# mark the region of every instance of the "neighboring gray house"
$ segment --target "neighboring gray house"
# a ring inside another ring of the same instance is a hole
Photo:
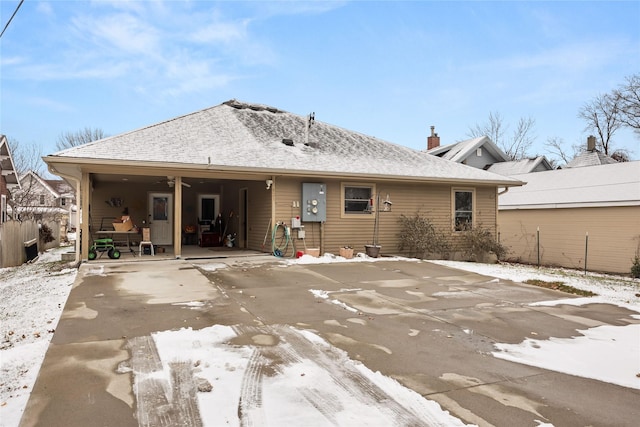
[[[90,240],[112,218],[127,214],[138,228],[150,228],[150,239],[175,257],[181,257],[184,251],[217,244],[229,233],[236,233],[235,244],[242,248],[270,253],[274,227],[284,223],[293,228],[290,245],[281,253],[289,257],[306,248],[319,248],[321,252],[337,253],[341,247],[350,246],[360,252],[373,241],[374,225],[379,229],[378,243],[382,246],[382,253],[398,253],[400,217],[418,212],[431,218],[436,226],[445,231],[453,244],[462,242],[466,228],[479,224],[495,233],[497,225],[497,199],[499,189],[521,185],[519,180],[444,160],[410,148],[267,106],[231,100],[213,107],[55,153],[44,158],[51,171],[72,183],[81,202],[82,258],[87,259]],[[377,205],[378,198],[393,203]],[[226,225],[218,227],[217,218],[223,219]]]
[[[448,160],[474,167],[480,169],[486,169],[495,163],[510,161],[507,156],[490,138],[483,136],[443,146],[436,146],[434,148],[432,143],[427,145],[433,147],[427,150],[427,153]],[[434,136],[432,127],[432,138]]]
[[[506,176],[517,174],[535,172],[553,169],[544,156],[513,161],[489,138],[485,136],[475,138],[443,146],[439,146],[440,138],[434,132],[434,126],[431,129],[431,135],[428,139],[428,146],[427,153],[436,156],[452,161]]]

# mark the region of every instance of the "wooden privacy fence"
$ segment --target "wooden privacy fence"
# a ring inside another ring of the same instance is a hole
[[[9,221],[0,225],[0,267],[10,267],[20,265],[27,261],[27,257],[25,249],[25,242],[31,241],[35,239],[37,245],[38,253],[44,252],[49,249],[60,245],[60,223],[57,221],[42,221],[42,224],[47,226],[51,231],[52,236],[54,240],[48,243],[42,242],[39,238],[39,225],[36,221],[30,220],[25,221]]]

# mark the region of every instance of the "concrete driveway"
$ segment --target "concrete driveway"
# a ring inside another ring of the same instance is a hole
[[[214,325],[232,325],[240,331],[266,327],[275,335],[282,324],[313,331],[374,371],[379,371],[437,403],[464,422],[485,426],[536,426],[545,422],[558,426],[635,426],[640,418],[640,391],[503,360],[491,356],[495,343],[518,343],[533,335],[539,339],[578,336],[576,330],[599,325],[623,325],[640,322],[631,311],[604,303],[584,306],[528,306],[533,302],[567,298],[567,294],[469,273],[425,262],[397,261],[283,266],[269,257],[216,260],[229,266],[211,270],[212,261],[157,261],[82,265],[49,349],[22,420],[21,426],[99,426],[174,425],[177,416],[185,426],[200,424],[196,406],[187,417],[171,414],[163,397],[134,390],[131,367],[154,362],[149,335],[154,332],[190,327],[198,329]],[[183,304],[191,301],[205,302],[199,308]],[[409,425],[430,425],[413,419]]]

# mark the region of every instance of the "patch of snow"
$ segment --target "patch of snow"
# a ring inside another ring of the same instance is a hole
[[[420,262],[420,260],[414,258],[396,257],[383,257],[375,258],[367,256],[365,253],[357,253],[354,257],[350,259],[335,255],[331,253],[325,253],[323,256],[317,257],[305,254],[299,258],[283,260],[283,264],[287,266],[290,265],[326,264],[333,263],[358,262],[396,261],[402,260],[403,261],[411,261]]]
[[[633,388],[640,389],[640,380],[637,376],[640,372],[640,324],[632,324],[624,326],[605,325],[578,331],[582,336],[571,338],[551,338],[547,340],[528,339],[519,344],[495,344],[497,351],[492,354],[499,358],[577,376],[594,379]],[[437,264],[511,281],[522,282],[531,279],[541,280],[549,282],[558,281],[575,288],[592,292],[598,295],[594,297],[570,298],[531,303],[530,306],[544,306],[567,305],[582,306],[590,304],[611,304],[640,313],[640,280],[611,275],[565,269],[506,264],[489,264],[448,261],[429,261]],[[634,314],[632,318],[640,318]]]
[[[336,299],[329,299],[329,294],[333,292],[321,290],[315,290],[311,289],[310,291],[315,297],[328,300],[331,303],[339,306],[349,311],[356,313],[358,312],[358,310]],[[340,291],[346,291],[345,289]],[[358,288],[354,290],[359,290]]]
[[[177,331],[166,331],[152,334],[165,370],[157,373],[165,376],[164,380],[170,382],[169,364],[176,361],[193,363],[196,377],[206,379],[212,386],[212,391],[197,395],[203,425],[240,424],[238,401],[242,406],[243,422],[255,425],[303,425],[307,427],[334,425],[398,425],[398,421],[407,417],[423,421],[429,425],[461,426],[465,425],[438,404],[403,386],[395,380],[370,370],[360,362],[349,359],[347,353],[334,347],[313,332],[285,326],[268,327],[273,334],[283,333],[292,339],[280,339],[275,346],[232,345],[228,342],[237,336],[232,327],[217,325],[201,330],[184,329]],[[275,363],[261,354],[261,348],[277,360],[282,359],[287,363]],[[387,399],[379,400],[379,395],[387,395]]]
[[[195,308],[199,308],[205,306],[205,303],[201,301],[188,301],[190,302],[174,303],[171,305],[178,306],[185,306]]]
[[[595,293],[600,297],[599,302],[605,302],[617,305],[622,304],[629,304],[640,306],[640,279],[633,279],[620,276],[588,272],[586,274],[582,271],[560,268],[539,267],[505,263],[495,264],[488,264],[454,261],[436,260],[429,262],[496,278],[522,283],[530,279],[550,282],[558,281],[575,288]]]
[[[640,323],[623,326],[604,325],[579,331],[583,336],[568,338],[551,338],[547,340],[528,339],[519,344],[494,344],[499,351],[493,352],[494,356],[498,358],[582,377],[590,378],[631,388],[640,389],[640,380],[637,376],[640,372]]]
[[[197,264],[197,268],[198,267],[206,271],[215,271],[221,269],[228,268],[227,264],[221,263],[206,263],[202,264]]]

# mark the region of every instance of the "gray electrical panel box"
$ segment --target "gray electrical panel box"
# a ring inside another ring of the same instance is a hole
[[[322,183],[302,183],[302,204],[301,208],[302,212],[301,218],[303,222],[326,222],[326,185]]]

